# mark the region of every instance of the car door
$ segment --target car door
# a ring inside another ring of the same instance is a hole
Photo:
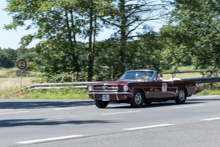
[[[143,88],[145,92],[145,98],[148,100],[152,100],[153,98],[153,89],[152,82],[144,82],[143,84]]]
[[[177,91],[177,89],[178,89],[176,84],[174,82],[176,81],[165,81],[163,82],[167,84],[167,92],[166,97],[172,98],[176,96],[175,95]]]
[[[148,82],[144,82],[143,81],[139,82],[136,82],[129,85],[135,89],[142,89],[144,91],[145,97],[147,100],[152,100],[153,98],[153,89],[152,82],[146,81]]]
[[[167,81],[154,81],[153,86],[153,98],[157,98],[155,99],[160,98],[160,99],[163,98],[161,99],[166,98],[170,98],[174,97],[174,94],[176,90],[175,85],[174,87],[173,82]]]

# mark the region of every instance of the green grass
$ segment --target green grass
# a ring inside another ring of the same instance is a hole
[[[26,94],[22,96],[21,97],[21,98],[28,99],[89,99],[89,96],[85,93],[87,93],[87,90],[85,89],[77,89],[65,88],[61,88],[59,89],[42,90],[34,90],[32,93]]]
[[[189,66],[180,66],[179,65],[178,70],[183,71],[185,71],[188,70],[186,71],[195,70],[195,66],[191,65]]]
[[[216,89],[217,90],[204,90],[196,94],[197,95],[220,95],[220,90]]]

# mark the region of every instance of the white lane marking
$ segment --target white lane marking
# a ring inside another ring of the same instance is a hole
[[[48,119],[44,119],[47,121],[56,120],[63,120],[65,118],[52,118]]]
[[[28,120],[26,121],[9,121],[8,124],[19,124],[25,123],[29,123],[33,122]]]
[[[140,110],[136,111],[131,111],[121,112],[109,113],[101,114],[104,115],[111,115],[122,114],[129,113],[140,112]]]
[[[21,113],[30,112],[28,111],[21,111],[17,112],[8,112],[0,113],[0,115],[3,114],[12,114],[17,113]]]
[[[217,118],[211,118],[205,119],[201,119],[201,121],[207,121],[220,120],[220,117],[215,117]]]
[[[13,109],[3,109],[5,110],[0,110],[0,112],[5,112],[10,111],[8,112],[15,110]]]
[[[195,105],[185,106],[173,107],[174,109],[183,108],[195,107],[204,106],[204,104],[198,104],[200,105]]]
[[[136,130],[146,129],[153,128],[162,127],[176,125],[174,124],[161,124],[157,125],[147,126],[132,128],[128,128],[122,129],[127,131]]]
[[[72,135],[70,136],[65,136],[52,138],[40,139],[27,141],[16,142],[19,144],[25,144],[36,143],[49,141],[53,141],[65,139],[69,139],[74,138],[81,137],[84,135]]]
[[[63,110],[70,109],[74,109],[76,107],[66,107],[68,108],[64,107],[66,108],[56,108],[52,110]]]

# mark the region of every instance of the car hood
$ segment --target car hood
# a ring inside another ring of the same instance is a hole
[[[149,81],[142,81],[144,80],[140,81],[135,80],[131,81],[112,81],[100,82],[88,84],[93,86],[98,85],[126,85],[130,83],[144,82],[151,82]]]

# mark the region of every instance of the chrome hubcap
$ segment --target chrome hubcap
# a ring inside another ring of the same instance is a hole
[[[142,100],[142,97],[140,93],[137,93],[135,96],[135,103],[137,104],[141,104]]]
[[[185,98],[185,93],[182,89],[179,93],[179,97],[181,101],[182,99],[182,102]]]

